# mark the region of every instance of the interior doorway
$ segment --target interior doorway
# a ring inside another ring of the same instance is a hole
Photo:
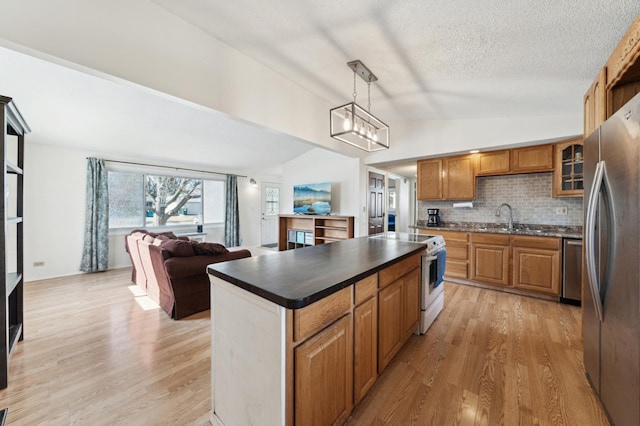
[[[384,203],[385,187],[385,176],[379,173],[368,171],[368,178],[369,183],[368,190],[369,195],[368,216],[368,235],[372,235],[380,233],[384,231],[384,222],[385,207]]]
[[[280,208],[280,195],[281,187],[279,183],[265,182],[261,182],[261,246],[270,248],[277,247],[278,241],[278,220]]]

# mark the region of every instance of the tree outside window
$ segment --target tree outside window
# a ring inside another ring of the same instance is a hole
[[[147,175],[143,174],[109,171],[109,180],[110,228],[188,225],[210,223],[220,223],[224,221],[225,202],[224,189],[224,181],[216,180],[208,180],[175,176]]]

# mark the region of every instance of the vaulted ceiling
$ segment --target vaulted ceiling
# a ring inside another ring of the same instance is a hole
[[[285,0],[276,1],[152,0],[152,4],[169,18],[182,20],[334,106],[351,101],[354,77],[345,62],[360,58],[380,79],[371,88],[372,113],[400,127],[405,123],[426,120],[487,119],[496,117],[581,116],[583,94],[640,9],[637,0],[498,1],[368,0],[337,1]],[[0,94],[13,96],[31,123],[36,141],[84,148],[120,156],[144,156],[159,162],[180,160],[185,164],[205,164],[237,170],[256,169],[277,173],[279,165],[314,147],[312,143],[226,115],[191,101],[85,71],[81,67],[65,66],[63,61],[48,61],[46,53],[38,59],[0,47]],[[36,3],[13,2],[2,10],[6,18],[10,6],[13,20],[24,20],[23,27],[39,28],[33,17]],[[3,46],[23,43],[20,52],[38,49],[36,37],[14,40],[9,32]],[[120,1],[107,8],[115,23],[129,3]],[[74,22],[73,0],[58,3],[57,8],[69,8],[63,16]],[[357,79],[358,103],[366,106],[366,84]],[[73,34],[74,28],[62,22],[68,37],[97,38],[96,34]],[[318,118],[328,129],[328,113]],[[264,99],[255,99],[258,106],[269,108]],[[41,1],[39,8],[45,8],[48,3]]]

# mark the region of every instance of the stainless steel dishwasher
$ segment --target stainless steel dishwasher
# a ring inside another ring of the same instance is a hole
[[[561,302],[580,306],[581,303],[582,273],[582,240],[576,239],[563,239],[563,282]]]

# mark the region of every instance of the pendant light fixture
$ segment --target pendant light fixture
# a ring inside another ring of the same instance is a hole
[[[369,152],[376,151],[389,148],[389,127],[370,112],[371,106],[370,94],[371,84],[379,79],[359,60],[347,62],[347,66],[353,70],[353,102],[334,108],[330,110],[330,127],[331,137],[352,145]],[[368,102],[366,111],[356,103],[357,94],[356,85],[356,73],[367,83],[368,93]]]

